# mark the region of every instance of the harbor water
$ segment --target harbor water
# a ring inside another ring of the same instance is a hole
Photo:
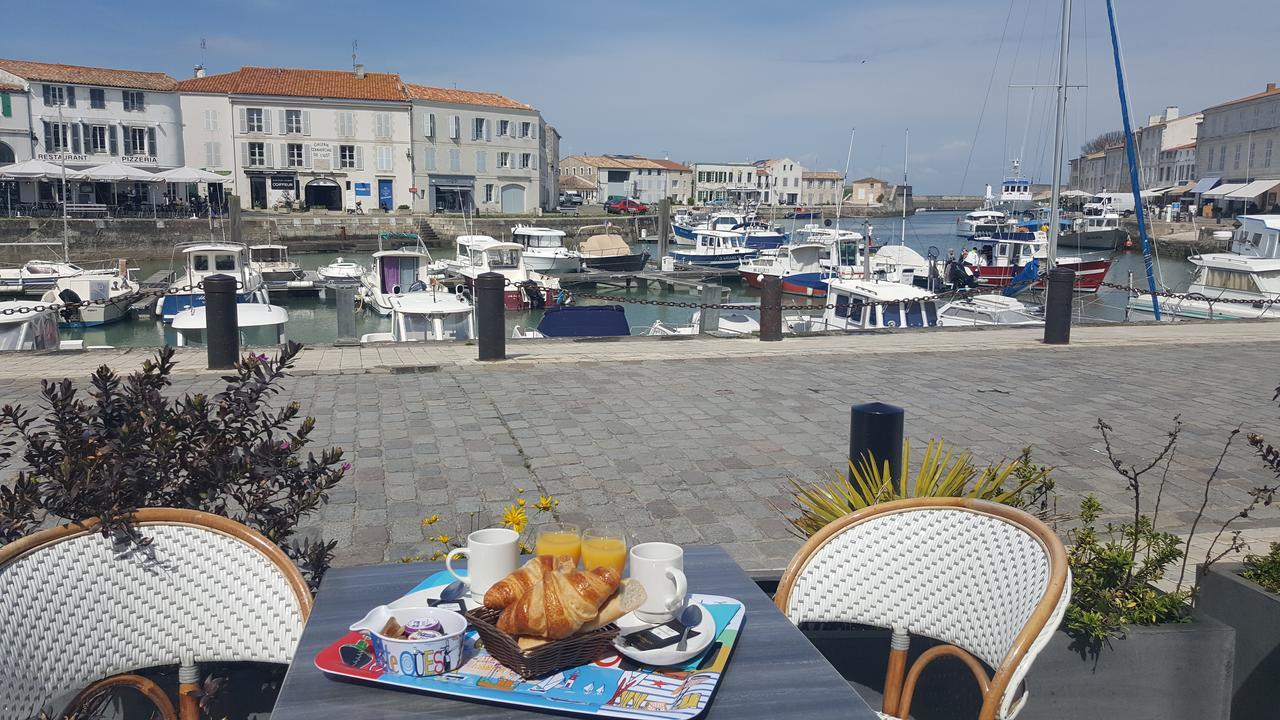
[[[337,323],[333,294],[288,295],[272,291],[271,302],[288,308],[287,338],[304,343],[330,343],[336,338]],[[154,347],[177,342],[173,329],[149,316],[139,316],[130,321],[96,328],[62,330],[63,339],[83,339],[87,345]],[[926,256],[932,250],[945,260],[948,249],[963,250],[963,240],[955,236],[956,212],[927,212],[907,216],[905,244]],[[1075,301],[1076,316],[1085,319],[1122,322],[1127,298],[1124,292],[1104,288],[1095,295],[1079,295]],[[624,309],[634,333],[642,333],[656,321],[678,325],[689,324],[694,310],[687,308],[626,304]],[[894,218],[841,218],[840,227],[865,232],[869,224],[875,245],[896,244],[902,240],[902,221]],[[1145,288],[1145,271],[1140,251],[1118,253],[1107,280],[1124,285],[1133,271],[1135,285]],[[1157,279],[1175,291],[1185,290],[1191,278],[1191,265],[1180,257],[1157,259]],[[693,302],[699,299],[687,291],[627,290],[604,287],[584,292],[633,298]],[[390,319],[367,310],[357,314],[357,333],[388,332],[391,328]],[[724,283],[729,289],[728,302],[759,303],[759,292],[736,279]],[[335,260],[336,253],[295,253],[291,258],[310,272]],[[525,328],[537,327],[542,311],[507,312],[508,335],[517,326]],[[144,279],[159,271],[178,270],[165,260],[133,263],[136,278]],[[264,328],[245,337],[246,344],[269,344],[274,336]],[[789,232],[814,220],[772,220]],[[343,253],[343,258],[369,266],[371,260],[369,254]],[[787,303],[820,305],[821,301],[787,297]],[[1061,247],[1059,256],[1078,254],[1074,248]],[[604,301],[576,299],[574,304],[600,304]],[[1030,303],[1043,301],[1030,292],[1023,298]],[[656,244],[647,245],[653,257],[657,256]]]

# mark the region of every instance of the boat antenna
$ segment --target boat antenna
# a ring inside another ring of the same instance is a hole
[[[1114,9],[1113,0],[1106,0],[1106,4],[1117,80],[1117,88],[1121,108],[1127,158],[1129,165],[1130,184],[1135,206],[1135,211],[1143,253],[1148,286],[1151,295],[1153,315],[1157,322],[1162,319],[1154,273],[1151,245],[1148,235],[1138,176],[1138,167],[1129,111],[1125,79]]]
[[[909,143],[909,128],[904,128],[904,167],[901,202],[902,206],[900,246],[905,246],[905,239],[907,208],[907,189],[908,178],[907,174]]]
[[[836,218],[835,226],[836,230],[837,244],[839,236],[841,214],[844,197],[845,184],[849,172],[856,128],[851,128],[844,171],[839,190],[836,211]]]

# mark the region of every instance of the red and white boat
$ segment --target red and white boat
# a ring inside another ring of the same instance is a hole
[[[457,253],[455,258],[443,262],[442,266],[448,272],[464,278],[467,285],[474,293],[475,278],[482,273],[493,272],[503,275],[507,282],[504,294],[504,306],[508,310],[540,309],[559,305],[560,287],[558,279],[531,270],[526,266],[523,255],[524,247],[515,243],[501,242],[489,236],[477,235],[462,235],[457,238]]]
[[[985,237],[974,238],[980,258],[978,269],[980,285],[991,287],[1006,287],[1031,260],[1039,260],[1042,266],[1046,257],[1047,240],[1042,232],[1032,233],[1006,233]],[[1076,275],[1074,289],[1078,292],[1097,292],[1113,263],[1109,254],[1089,258],[1085,257],[1057,256],[1057,266],[1075,271]],[[1043,288],[1045,282],[1041,280],[1031,286],[1035,288]]]

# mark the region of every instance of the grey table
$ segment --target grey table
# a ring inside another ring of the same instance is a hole
[[[746,613],[743,628],[723,679],[704,717],[710,720],[765,718],[874,720],[877,716],[800,632],[775,607],[771,601],[719,546],[686,547],[685,568],[692,591],[734,597],[744,602]],[[440,562],[335,568],[327,574],[272,713],[272,720],[296,720],[408,718],[493,719],[528,720],[551,717],[547,714],[330,679],[314,667],[313,658],[372,607],[399,598],[426,577],[444,568]]]

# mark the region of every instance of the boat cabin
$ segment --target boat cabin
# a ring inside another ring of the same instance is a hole
[[[380,293],[389,295],[410,292],[416,284],[422,281],[423,269],[431,263],[431,256],[425,252],[412,249],[378,251],[373,254],[374,264],[374,271],[377,275]]]
[[[736,213],[721,212],[713,214],[707,221],[707,229],[714,230],[731,230],[737,228],[745,224],[746,219],[743,215]]]
[[[0,351],[33,350],[58,350],[60,346],[58,311],[48,306],[53,300],[39,302],[22,300],[0,301]],[[8,315],[3,311],[14,311]]]
[[[724,230],[699,230],[695,232],[695,245],[699,248],[704,248],[710,251],[730,253],[736,250],[745,248],[744,240],[740,234]]]
[[[287,246],[278,244],[262,244],[248,247],[250,261],[263,266],[293,266],[289,259]]]
[[[1023,303],[1014,298],[997,295],[981,295],[970,298],[959,299],[946,304],[940,312],[940,325],[949,326],[1027,325],[1040,325],[1044,322],[1030,313],[1030,309]]]
[[[1280,215],[1244,215],[1236,217],[1240,225],[1236,232],[1231,251],[1241,255],[1266,258],[1280,258]]]
[[[499,241],[489,236],[479,235],[464,235],[457,238],[457,257],[463,264],[467,275],[474,275],[485,272],[500,272],[504,270],[514,270],[522,267],[523,246],[517,243]]]
[[[906,327],[932,327],[938,325],[938,309],[935,301],[921,299],[933,296],[927,290],[896,282],[880,282],[841,278],[828,281],[828,303],[835,306],[827,309],[822,318],[823,329],[848,330]],[[888,302],[883,305],[873,305],[872,302]]]
[[[512,229],[512,242],[527,248],[563,248],[563,239],[567,233],[563,231],[544,227],[518,226]]]
[[[216,243],[214,244],[197,244],[186,247],[181,251],[185,254],[190,284],[194,285],[211,275],[220,274],[230,275],[242,283],[246,283],[246,248],[243,244],[229,243]]]
[[[237,303],[236,308],[237,327],[242,337],[242,345],[267,344],[282,344],[286,343],[285,326],[288,320],[288,310],[283,307],[261,303]],[[176,343],[179,347],[189,345],[192,340],[206,343],[207,319],[207,308],[203,306],[184,308],[173,317],[172,326],[176,334]]]
[[[391,300],[393,318],[392,331],[388,339],[394,342],[413,342],[447,340],[468,340],[475,337],[473,314],[473,306],[462,297],[442,290],[435,290],[400,295]]]
[[[1022,267],[1037,257],[1043,257],[1046,242],[1037,233],[999,233],[989,237],[974,238],[978,244],[978,252],[983,266],[1004,267]]]

